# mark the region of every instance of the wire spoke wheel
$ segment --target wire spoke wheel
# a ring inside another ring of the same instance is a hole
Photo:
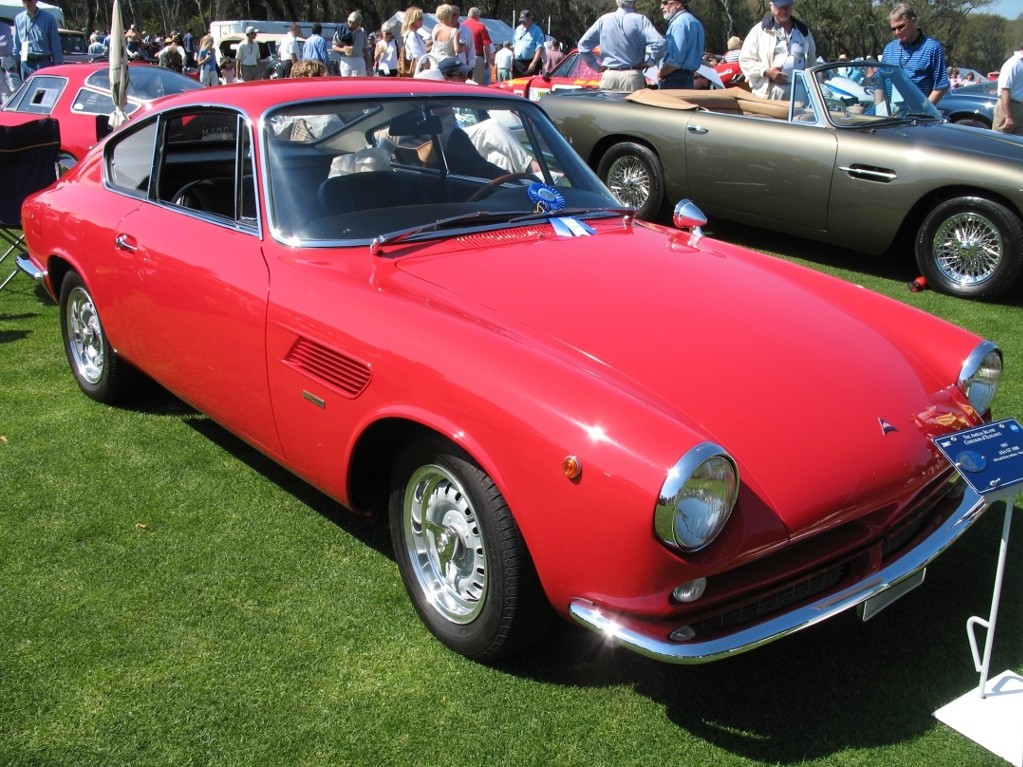
[[[993,299],[1010,290],[1019,280],[1023,263],[1023,222],[1014,211],[995,201],[976,196],[950,198],[936,204],[924,218],[917,232],[915,243],[917,265],[931,287],[951,295],[988,300]]]
[[[612,192],[624,205],[641,208],[650,197],[652,181],[648,169],[636,156],[624,156],[613,162],[608,169],[607,180],[607,186]]]
[[[940,225],[935,233],[932,244],[936,266],[948,279],[965,286],[979,284],[989,279],[994,275],[1003,256],[1004,242],[997,226],[985,216],[970,212],[964,212],[948,218]]]

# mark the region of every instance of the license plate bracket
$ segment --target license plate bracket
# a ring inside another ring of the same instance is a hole
[[[906,594],[922,584],[925,578],[926,568],[924,568],[896,584],[869,598],[858,606],[858,612],[861,619],[866,621],[873,617]]]

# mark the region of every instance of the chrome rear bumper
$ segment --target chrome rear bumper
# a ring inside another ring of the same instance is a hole
[[[686,642],[670,640],[667,635],[674,627],[666,630],[664,624],[640,620],[607,612],[586,599],[574,599],[569,606],[569,613],[575,621],[605,636],[615,643],[656,660],[681,664],[705,663],[751,650],[821,622],[839,613],[859,605],[919,573],[972,526],[989,507],[985,500],[967,487],[961,502],[949,518],[928,537],[877,572],[862,580],[809,604],[798,607],[730,634],[702,641],[697,638]]]
[[[34,280],[39,283],[43,283],[47,274],[46,270],[40,268],[26,255],[21,255],[16,258],[16,264],[19,269],[30,276]]]

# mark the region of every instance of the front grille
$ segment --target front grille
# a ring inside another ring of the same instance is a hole
[[[917,507],[882,535],[864,540],[868,531],[882,529],[891,524],[890,517],[898,511],[892,506],[881,508],[848,524],[813,537],[748,566],[717,576],[718,586],[727,592],[730,584],[759,583],[763,589],[736,596],[735,601],[724,603],[715,611],[712,607],[689,624],[699,636],[726,632],[770,617],[789,608],[828,594],[845,585],[847,581],[859,579],[880,568],[944,522],[958,504],[954,484],[948,482],[946,473],[918,496]],[[802,560],[804,572],[787,581],[775,580],[781,572],[798,573]],[[821,551],[834,551],[832,561],[821,561]],[[809,565],[816,559],[818,566]]]
[[[697,636],[751,623],[762,617],[778,612],[791,605],[803,602],[836,587],[848,574],[850,568],[847,562],[814,574],[804,579],[787,585],[775,591],[765,594],[755,600],[691,625],[696,630]]]

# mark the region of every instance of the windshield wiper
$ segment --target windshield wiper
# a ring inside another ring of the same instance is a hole
[[[435,221],[382,234],[373,239],[369,250],[376,256],[384,246],[397,244],[423,233],[442,230],[465,224],[481,224],[497,222],[507,224],[515,224],[533,220],[568,216],[591,217],[603,215],[635,215],[636,208],[578,208],[553,211],[533,211],[522,213],[476,211],[440,219]]]

